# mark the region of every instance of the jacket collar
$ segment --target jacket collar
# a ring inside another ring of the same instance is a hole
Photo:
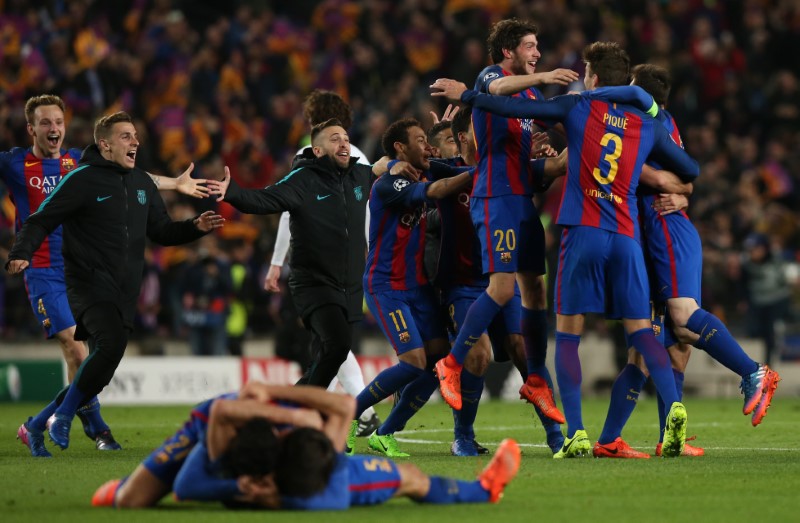
[[[126,174],[132,171],[132,170],[110,161],[103,158],[96,144],[91,144],[84,149],[79,162],[81,164],[87,164],[112,170],[119,174]]]

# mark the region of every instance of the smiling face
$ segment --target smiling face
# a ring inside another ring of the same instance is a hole
[[[117,164],[123,167],[131,169],[135,166],[135,161],[139,143],[134,125],[129,122],[117,122],[112,125],[108,138],[100,138],[98,146],[104,158]]]
[[[514,50],[504,50],[505,61],[504,68],[516,75],[533,74],[535,71],[536,65],[542,54],[538,51],[538,40],[536,34],[528,34],[521,39],[519,44]]]
[[[314,155],[319,158],[326,155],[331,157],[339,168],[345,168],[349,166],[351,148],[348,134],[344,128],[340,126],[333,125],[322,130],[315,138],[312,148]]]
[[[407,128],[408,143],[395,142],[395,147],[398,153],[397,158],[408,162],[415,168],[422,170],[428,170],[430,167],[430,160],[432,151],[425,132],[421,127],[415,126]]]
[[[65,119],[63,111],[56,105],[40,105],[34,110],[32,123],[28,123],[27,128],[28,132],[33,138],[33,154],[38,158],[59,158],[65,134]]]

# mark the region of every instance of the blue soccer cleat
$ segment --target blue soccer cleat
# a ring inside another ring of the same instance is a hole
[[[30,428],[26,425],[33,419],[29,418],[27,422],[22,424],[19,428],[17,434],[17,438],[28,447],[33,457],[40,457],[47,458],[52,457],[51,453],[46,449],[44,441],[44,435],[42,431],[38,431]]]
[[[51,441],[61,448],[62,450],[66,450],[69,445],[69,438],[71,427],[72,419],[71,417],[56,413],[48,431]]]
[[[462,438],[458,438],[453,441],[451,448],[451,453],[453,456],[468,457],[478,456],[479,454],[475,441],[471,439]]]

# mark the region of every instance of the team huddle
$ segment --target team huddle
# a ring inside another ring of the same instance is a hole
[[[231,507],[328,509],[377,504],[399,495],[427,503],[496,502],[521,465],[519,446],[506,439],[474,482],[427,476],[414,465],[386,459],[408,457],[395,437],[438,389],[454,416],[453,456],[476,456],[490,451],[477,441],[474,428],[489,361],[512,361],[524,382],[519,392],[540,418],[553,458],[651,458],[626,444],[621,433],[649,376],[657,389],[660,424],[657,457],[702,456],[704,449],[686,444],[687,410],[683,403],[683,374],[693,345],[741,377],[744,409],[754,427],[763,421],[780,379],[775,371],[749,357],[718,318],[700,306],[702,259],[699,235],[685,212],[700,167],[684,150],[677,124],[665,108],[671,82],[665,69],[644,63],[631,69],[629,56],[615,43],[596,42],[583,49],[585,91],[545,100],[537,84],[569,85],[580,78],[573,70],[534,72],[540,55],[535,25],[511,18],[494,24],[488,42],[492,64],[480,73],[472,89],[453,79],[437,79],[431,94],[461,104],[427,130],[414,118],[393,122],[381,138],[386,156],[370,167],[352,156],[346,124],[336,113],[312,122],[311,146],[296,158],[292,171],[276,184],[260,190],[239,188],[226,169],[219,180],[191,180],[191,168],[176,179],[161,180],[135,167],[137,136],[130,117],[120,112],[97,121],[94,144],[83,151],[62,149],[64,103],[54,96],[35,97],[25,108],[34,147],[2,154],[0,170],[15,197],[19,232],[6,267],[11,274],[24,271],[32,307],[50,336],[60,340],[73,382],[43,410],[23,423],[17,434],[34,457],[49,457],[43,434],[66,450],[72,418],[78,414],[86,433],[102,451],[121,448],[100,416],[96,395],[109,383],[124,353],[140,283],[141,265],[145,238],[166,245],[189,242],[224,225],[221,216],[209,211],[185,222],[171,222],[157,189],[174,189],[198,197],[213,195],[248,214],[288,213],[292,251],[290,288],[304,323],[314,336],[314,359],[297,387],[256,384],[197,405],[187,423],[128,476],[102,485],[91,502],[96,506],[151,507],[172,490],[179,499],[220,501]],[[614,384],[605,424],[593,446],[582,419],[579,346],[587,312],[622,321],[630,354]],[[363,299],[399,359],[361,388],[360,371],[351,397],[323,390],[347,364],[354,324],[361,320]],[[548,341],[545,231],[532,197],[564,177],[557,222],[563,229],[551,289],[556,316],[555,375],[563,409],[556,404],[553,379],[545,363]],[[31,168],[61,180],[47,197],[29,198]],[[382,424],[371,407],[394,395],[396,403]],[[567,147],[559,153],[549,145],[545,130],[565,135]],[[355,454],[359,436],[368,436],[368,446],[387,458]],[[103,245],[91,238],[118,237],[120,245]]]

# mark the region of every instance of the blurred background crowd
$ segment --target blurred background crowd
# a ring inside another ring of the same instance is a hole
[[[486,37],[493,22],[513,16],[534,21],[539,26],[540,72],[564,66],[582,73],[581,48],[595,40],[617,41],[629,51],[633,64],[648,62],[666,66],[674,76],[669,108],[680,126],[685,146],[702,167],[689,210],[705,244],[703,306],[727,321],[737,335],[759,337],[788,358],[800,356],[797,339],[800,247],[800,5],[794,0],[674,0],[668,1],[530,0],[324,0],[200,2],[179,0],[0,0],[0,150],[30,145],[22,107],[29,96],[44,93],[60,94],[68,106],[66,147],[88,146],[95,117],[120,109],[133,114],[142,143],[136,162],[153,173],[177,175],[194,160],[196,177],[221,177],[225,164],[243,187],[262,187],[281,179],[308,131],[301,109],[303,98],[315,88],[337,91],[355,110],[350,139],[373,161],[382,155],[379,139],[390,122],[411,115],[429,127],[431,109],[441,114],[443,106],[430,98],[428,85],[437,77],[453,77],[470,85],[487,64]],[[152,248],[141,298],[138,333],[157,353],[159,340],[171,337],[190,340],[195,353],[236,354],[246,336],[292,336],[296,322],[287,292],[273,296],[262,290],[278,217],[245,216],[220,203],[229,221],[219,234],[188,248]],[[42,338],[25,297],[22,278],[0,277],[0,337],[15,340]],[[175,219],[217,206],[215,202],[162,193]],[[13,208],[0,186],[0,257],[13,241]],[[561,192],[554,186],[539,203],[547,223],[551,223]],[[550,250],[554,255],[559,231],[550,224]],[[546,96],[562,94],[568,89],[547,87]]]

